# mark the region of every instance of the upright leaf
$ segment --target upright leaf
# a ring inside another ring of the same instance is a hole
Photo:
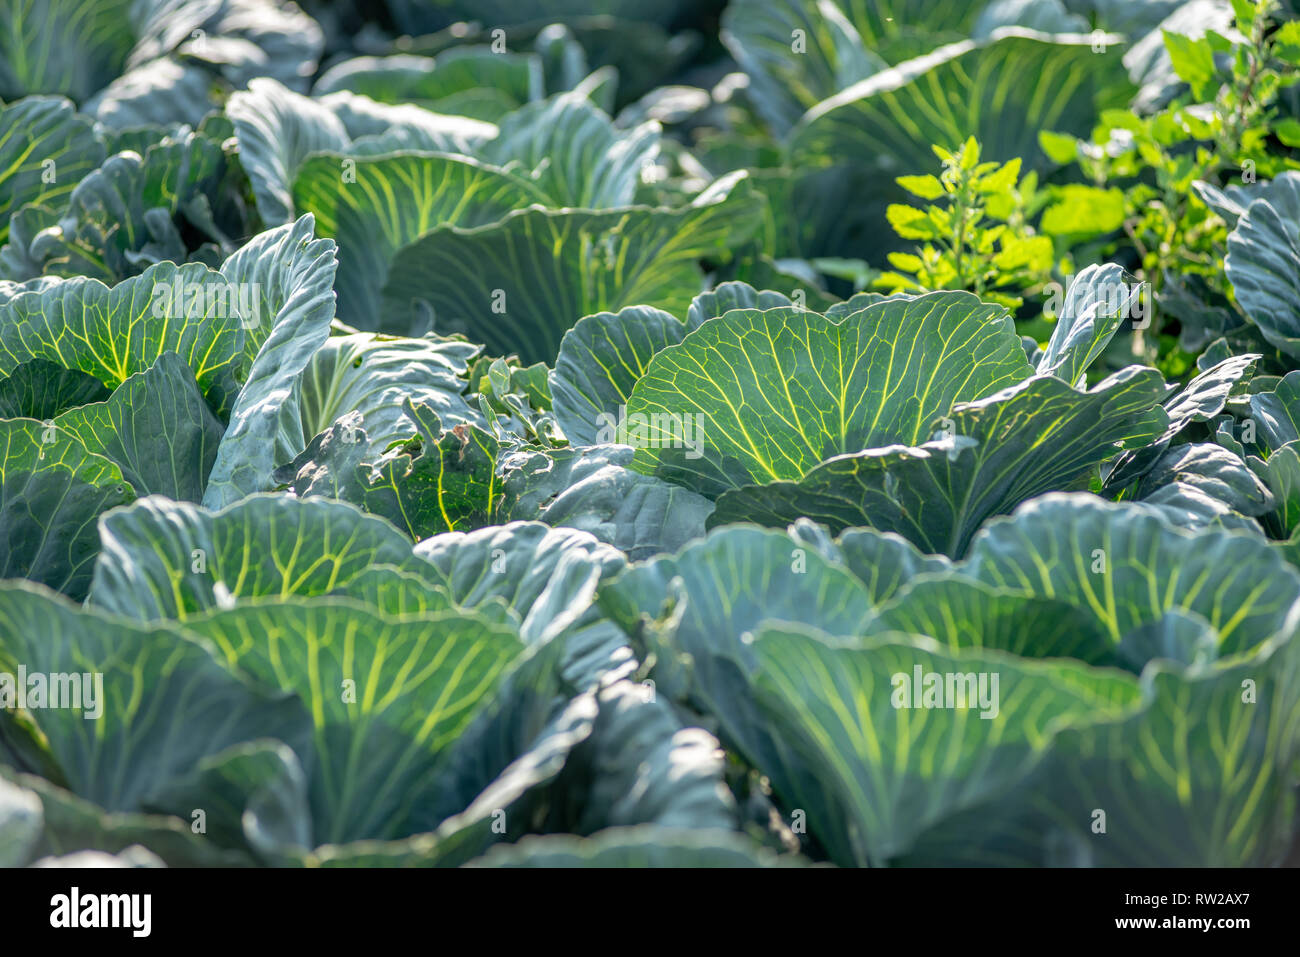
[[[1124,448],[1145,445],[1164,431],[1168,419],[1158,405],[1165,392],[1164,380],[1156,370],[1132,366],[1083,393],[1050,376],[1035,377],[980,401],[957,405],[940,425],[939,438],[918,446],[877,448],[831,458],[796,481],[732,489],[720,497],[710,524],[747,520],[780,527],[804,515],[837,531],[856,526],[869,526],[903,535],[924,551],[960,558],[982,523],[1043,492],[1080,487],[1099,465]]]
[[[253,495],[219,512],[151,496],[106,518],[100,531],[106,553],[99,559],[89,601],[98,608],[139,619],[185,618],[207,610],[228,607],[249,599],[325,595],[375,564],[414,568],[409,541],[387,522],[367,516],[349,504],[319,500],[303,501],[284,495]]]
[[[704,281],[697,261],[707,257],[722,258],[758,226],[758,203],[742,172],[720,180],[685,207],[674,209],[631,208],[613,211],[531,209],[518,211],[496,224],[468,230],[449,225],[437,228],[402,249],[395,258],[383,296],[395,332],[431,319],[437,332],[464,332],[496,354],[516,353],[526,363],[554,360],[564,333],[581,317],[634,304],[650,305],[675,315],[684,314]]]
[[[60,676],[49,686],[45,707],[29,703],[28,711],[62,780],[72,792],[112,811],[141,811],[154,794],[194,768],[200,760],[231,745],[272,732],[299,746],[306,742],[307,717],[297,700],[260,687],[222,667],[210,647],[166,625],[146,626],[80,608],[26,584],[0,584],[0,660],[6,672]]]
[[[491,695],[508,663],[524,651],[515,631],[465,613],[447,613],[420,619],[385,619],[371,611],[338,599],[253,604],[188,620],[187,629],[210,640],[227,662],[272,688],[298,695],[312,717],[313,737],[302,758],[309,769],[314,843],[401,837],[423,828],[413,819],[439,786],[434,774],[440,757]]]
[[[245,372],[244,383],[230,416],[230,426],[219,447],[204,503],[211,508],[229,504],[244,495],[271,489],[273,469],[299,452],[301,414],[298,405],[300,376],[327,337],[334,314],[333,281],[337,264],[333,241],[313,238],[313,219],[306,215],[295,223],[262,233],[226,261],[221,271],[230,283],[258,299],[257,324],[245,323],[242,362]]]
[[[35,203],[57,206],[86,174],[95,169],[104,160],[104,145],[95,135],[89,119],[76,113],[72,103],[62,97],[28,97],[0,108],[0,244],[8,238],[11,218],[23,205]],[[0,96],[4,95],[6,65],[0,65]],[[0,27],[0,42],[12,39],[14,35]],[[0,55],[0,64],[17,62]],[[0,21],[6,12],[0,8]]]
[[[116,462],[137,495],[159,494],[181,501],[201,500],[224,430],[203,399],[191,370],[174,352],[164,352],[150,369],[132,375],[105,401],[82,405],[54,418],[54,427],[76,437],[87,450]]]
[[[47,285],[42,289],[22,293],[0,305],[0,373],[9,374],[19,365],[37,357],[88,373],[112,389],[121,385],[130,375],[148,370],[164,352],[175,352],[191,369],[209,403],[220,412],[233,401],[242,342],[242,305],[239,289],[230,285],[221,275],[196,262],[179,266],[162,261],[139,275],[109,288],[96,280],[75,278]]]
[[[554,369],[549,378],[556,419],[573,445],[599,445],[602,424],[616,425],[621,408],[625,408],[635,383],[645,372],[651,358],[665,347],[680,342],[687,331],[682,322],[662,310],[644,306],[628,306],[616,313],[604,312],[582,318],[562,338]],[[603,441],[618,441],[610,434]]]
[[[628,407],[628,425],[638,427],[635,467],[712,496],[748,484],[798,479],[826,458],[867,448],[924,441],[936,420],[958,402],[979,399],[1028,377],[1030,370],[1010,319],[1000,307],[982,304],[970,293],[942,292],[907,300],[882,301],[836,322],[800,309],[738,310],[702,325],[677,345],[658,352],[634,388]]]
[[[0,522],[4,547],[0,552],[0,578],[29,578],[79,600],[85,597],[100,544],[95,522],[100,513],[131,501],[136,497],[116,464],[105,457],[91,453],[71,435],[49,424],[27,419],[0,419]]]

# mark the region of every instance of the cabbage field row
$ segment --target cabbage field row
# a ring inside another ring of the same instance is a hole
[[[1300,863],[1300,8],[1285,0],[64,0],[0,0],[0,863],[147,866],[1268,866]]]

